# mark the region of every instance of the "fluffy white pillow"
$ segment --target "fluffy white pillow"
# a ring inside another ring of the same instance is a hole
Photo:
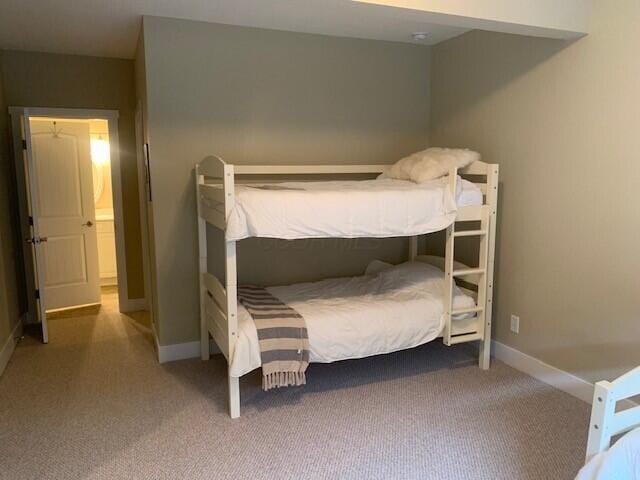
[[[394,266],[395,265],[379,260],[375,259],[370,262],[366,268],[364,275],[375,275]]]
[[[481,158],[479,153],[468,149],[462,149],[442,148],[432,147],[403,158],[398,161],[390,168],[386,174],[387,177],[403,180],[409,180],[419,183],[424,183],[447,175],[450,169],[455,167],[462,168]]]
[[[416,257],[416,261],[427,263],[438,268],[443,271],[445,270],[445,258],[440,256],[432,255],[419,255]],[[454,260],[454,269],[468,269],[472,267],[470,267],[458,261]]]
[[[370,262],[365,271],[365,275],[376,275],[394,267],[407,267],[414,264],[410,261],[399,265],[394,265],[377,259]],[[470,308],[475,306],[475,301],[470,297],[466,295],[456,286],[454,288],[454,309]],[[445,259],[443,257],[427,255],[420,255],[416,257],[416,261],[430,266],[435,269],[443,271]],[[466,313],[453,316],[453,320],[457,321],[471,318],[477,315],[474,313]],[[459,269],[470,268],[460,262],[454,261],[454,268]],[[444,275],[442,279],[444,282]]]

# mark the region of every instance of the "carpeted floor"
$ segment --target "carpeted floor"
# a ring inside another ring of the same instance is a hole
[[[310,366],[307,387],[266,393],[261,391],[259,371],[241,379],[242,417],[234,422],[227,416],[225,366],[222,357],[203,362],[197,359],[158,365],[155,359],[152,340],[145,317],[118,315],[113,299],[99,310],[58,316],[50,321],[50,344],[45,346],[30,338],[21,342],[0,381],[0,479],[252,479],[572,479],[583,459],[590,407],[494,360],[491,371],[480,371],[467,347],[446,348],[438,341],[416,349],[368,359]]]

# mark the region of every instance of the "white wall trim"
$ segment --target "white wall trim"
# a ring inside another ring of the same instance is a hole
[[[23,329],[23,322],[22,317],[16,324],[9,336],[0,350],[0,376],[3,373],[14,351],[19,339],[22,335]]]
[[[148,303],[146,298],[139,298],[135,299],[127,299],[126,301],[119,304],[119,310],[123,313],[139,311],[148,309]]]
[[[587,403],[591,404],[593,399],[594,384],[586,380],[547,364],[540,360],[499,342],[493,340],[492,356],[515,369],[527,374],[555,388],[571,395]],[[619,403],[626,408],[637,406],[637,404],[631,400],[625,400]]]
[[[164,362],[160,362],[160,348],[159,341],[156,328],[155,323],[152,318],[151,321],[151,328],[154,341],[154,345],[157,359],[158,359],[159,363],[163,363]]]
[[[158,357],[159,363],[164,363],[172,361],[194,358],[200,358],[200,344],[199,340],[194,342],[189,342],[177,344],[165,345],[158,345]]]
[[[537,379],[557,389],[565,392],[585,402],[590,403],[592,402],[594,388],[593,384],[568,372],[561,370],[538,359],[497,341],[493,341],[493,356],[504,363]]]
[[[200,358],[200,341],[182,343],[162,346],[158,342],[157,335],[156,337],[156,345],[158,353],[158,357],[159,363],[163,363],[180,360],[195,358]],[[210,354],[222,354],[215,343],[210,338]]]
[[[173,361],[195,358],[200,358],[200,341],[188,342],[179,344],[165,345],[160,345],[155,326],[152,327],[159,363],[165,363]],[[212,339],[209,340],[210,354],[222,354],[218,347]]]

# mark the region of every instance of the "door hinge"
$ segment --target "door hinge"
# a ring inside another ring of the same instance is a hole
[[[34,221],[33,216],[29,216],[28,218],[28,222],[30,226],[33,226],[34,225]]]
[[[22,141],[22,148],[23,150],[27,150],[27,142],[24,138]]]
[[[40,299],[40,293],[39,289],[36,289],[35,292],[35,297],[36,299]]]

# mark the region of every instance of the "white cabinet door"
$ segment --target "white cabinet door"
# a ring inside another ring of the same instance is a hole
[[[99,256],[99,268],[101,285],[117,285],[117,265],[115,243],[115,232],[113,220],[103,220],[97,219],[97,236]]]
[[[32,214],[41,241],[40,246],[41,260],[39,266],[42,270],[40,290],[44,288],[44,306],[46,310],[96,303],[100,303],[100,291],[91,159],[89,127],[88,123],[58,120],[54,124],[52,120],[30,119],[31,141],[31,150],[28,161]]]

